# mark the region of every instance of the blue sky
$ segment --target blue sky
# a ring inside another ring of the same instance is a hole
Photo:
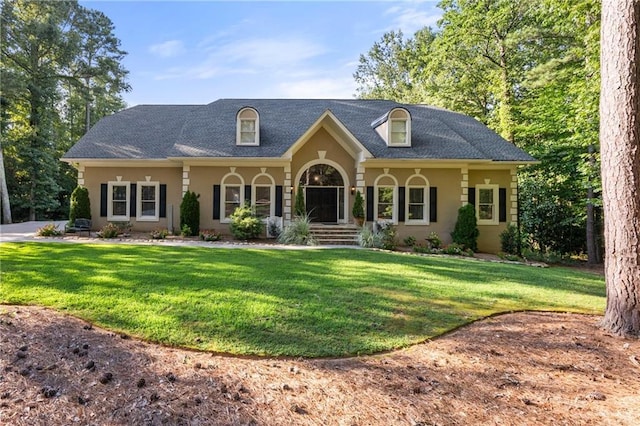
[[[113,21],[122,49],[129,52],[123,64],[130,71],[129,80],[133,90],[123,96],[129,106],[141,104],[205,104],[221,98],[353,98],[357,90],[353,77],[360,54],[364,54],[389,30],[402,30],[406,36],[425,26],[435,27],[441,13],[436,1],[235,1],[80,1],[84,6],[102,11]]]

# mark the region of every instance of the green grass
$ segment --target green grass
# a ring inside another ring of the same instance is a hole
[[[425,340],[476,319],[500,312],[515,310],[538,310],[601,313],[605,302],[604,282],[600,277],[563,268],[538,268],[441,257],[422,257],[396,253],[344,249],[295,251],[156,246],[64,244],[60,243],[5,243],[0,246],[1,271],[0,303],[42,305],[64,311],[112,330],[171,345],[238,354],[305,356],[336,356],[371,353],[400,347]]]

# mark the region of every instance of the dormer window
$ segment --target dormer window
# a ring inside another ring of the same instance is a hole
[[[394,110],[389,114],[388,127],[388,137],[387,141],[389,146],[411,146],[411,127],[410,116],[407,110],[399,108]]]
[[[237,115],[237,125],[236,144],[244,146],[259,146],[259,117],[258,113],[255,109],[248,107],[239,111]]]
[[[403,108],[396,108],[373,122],[372,125],[376,131],[385,141],[388,147],[411,147],[411,117],[408,111]]]

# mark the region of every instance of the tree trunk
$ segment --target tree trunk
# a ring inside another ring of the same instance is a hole
[[[12,218],[11,213],[10,202],[7,185],[6,178],[4,163],[4,160],[1,143],[0,146],[0,192],[2,208],[2,224],[8,224],[12,223]]]
[[[605,225],[605,272],[607,296],[606,312],[601,326],[617,335],[626,336],[640,336],[640,116],[640,96],[639,77],[640,39],[639,34],[640,2],[636,0],[602,0],[601,55],[600,141],[601,147],[604,219]]]
[[[588,174],[587,200],[586,207],[586,238],[588,262],[590,264],[594,264],[598,263],[597,247],[596,242],[595,221],[594,206],[593,202],[594,198],[594,193],[591,175],[595,167],[594,149],[593,145],[589,145],[588,149],[589,155],[589,164],[590,166]]]

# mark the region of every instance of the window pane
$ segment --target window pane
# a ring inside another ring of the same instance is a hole
[[[394,188],[390,187],[381,187],[383,188],[378,188],[378,199],[380,203],[393,203],[393,196]]]
[[[405,144],[406,142],[406,133],[402,132],[403,133],[397,132],[393,132],[391,135],[391,144]]]
[[[493,190],[491,189],[480,189],[479,192],[479,203],[484,204],[493,204]]]
[[[112,208],[112,215],[115,216],[125,216],[127,215],[126,208],[126,201],[113,201]]]
[[[225,189],[225,202],[232,202],[239,203],[240,199],[240,187],[238,186],[226,186]]]
[[[255,132],[242,132],[241,135],[241,143],[244,144],[251,144],[255,143]]]
[[[409,191],[409,202],[412,203],[424,203],[424,189],[422,188],[410,188]]]
[[[493,219],[493,205],[488,205],[484,204],[486,205],[479,205],[479,219],[484,220],[489,220]]]
[[[156,197],[156,186],[142,186],[141,191],[141,200],[146,201],[155,201]]]
[[[403,120],[394,120],[391,122],[392,128],[392,132],[398,132],[405,133],[406,129],[406,122]]]
[[[424,205],[420,205],[410,204],[409,207],[409,219],[414,220],[424,220]]]
[[[113,186],[113,198],[111,198],[115,201],[126,201],[127,186],[121,185],[119,186]]]
[[[255,121],[253,120],[242,120],[241,123],[241,131],[244,132],[254,132],[255,130]]]
[[[256,196],[255,207],[256,215],[261,218],[269,217],[271,214],[271,187],[267,186],[256,186],[255,189],[255,198]]]
[[[143,201],[141,206],[142,210],[141,215],[144,216],[155,216],[155,208],[156,204],[155,201]]]
[[[229,217],[236,209],[236,208],[240,207],[240,204],[231,202],[232,203],[226,203],[225,206],[225,217]]]
[[[382,187],[378,189],[378,219],[393,219],[393,201],[394,187]]]

